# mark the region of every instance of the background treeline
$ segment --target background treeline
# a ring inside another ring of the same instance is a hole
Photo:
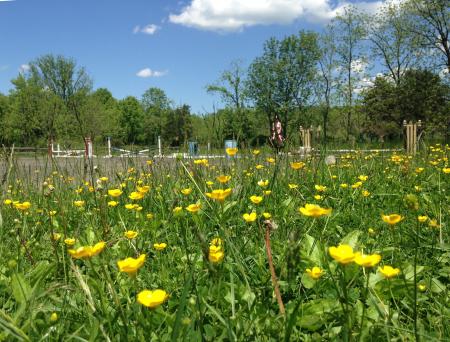
[[[187,141],[192,139],[218,147],[223,146],[223,139],[236,138],[241,146],[255,146],[267,143],[271,124],[276,114],[280,117],[286,134],[291,141],[297,141],[299,125],[320,127],[322,142],[383,141],[399,139],[403,120],[423,120],[427,137],[449,140],[450,130],[450,45],[449,40],[450,0],[408,0],[401,2],[387,2],[376,15],[369,15],[351,6],[347,7],[321,32],[304,31],[281,39],[271,38],[265,42],[262,54],[247,65],[235,60],[219,77],[216,83],[206,86],[206,92],[220,96],[223,107],[210,113],[192,114],[188,104],[175,106],[162,89],[150,88],[139,99],[131,96],[121,99],[115,99],[107,88],[93,89],[91,77],[72,59],[62,56],[44,55],[30,62],[29,70],[20,72],[12,82],[13,87],[7,96],[0,94],[0,143],[6,145],[45,146],[50,138],[69,146],[82,144],[82,137],[91,136],[96,142],[104,143],[107,137],[111,137],[115,145],[156,145],[158,135],[169,146],[185,146]]]

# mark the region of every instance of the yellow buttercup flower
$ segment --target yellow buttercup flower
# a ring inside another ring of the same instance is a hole
[[[319,192],[325,192],[327,188],[326,186],[320,185],[315,185],[315,189]]]
[[[110,201],[107,203],[109,207],[116,207],[118,204],[118,202],[116,201]]]
[[[52,234],[51,238],[53,241],[57,241],[60,240],[61,236],[61,234],[57,233],[53,233],[53,236]]]
[[[164,250],[167,246],[167,244],[165,243],[154,243],[153,246],[155,250],[160,251]]]
[[[224,190],[222,189],[214,190],[211,192],[205,194],[210,198],[216,200],[220,202],[224,201],[231,193],[233,189],[229,188]]]
[[[76,243],[76,239],[74,238],[66,238],[64,241],[64,243],[68,246],[72,246]]]
[[[211,244],[209,248],[208,258],[210,262],[214,263],[218,263],[222,261],[224,257],[224,253],[221,245],[215,245]]]
[[[344,183],[340,184],[340,187],[344,189],[347,188],[348,188],[348,184]]]
[[[5,199],[3,203],[6,205],[10,205],[14,202],[13,201],[9,199]]]
[[[355,260],[354,258],[355,263],[363,267],[367,268],[376,266],[381,260],[381,256],[378,254],[364,255],[358,252],[356,253],[355,254]]]
[[[363,190],[362,193],[363,196],[366,197],[370,196],[370,192],[366,190]]]
[[[201,208],[201,204],[199,203],[195,203],[197,204],[190,204],[190,205],[186,207],[186,210],[192,213],[197,213]]]
[[[151,219],[150,220],[154,218],[154,215],[151,213],[149,213],[146,215],[147,219]]]
[[[57,318],[59,318],[57,313],[55,312],[53,312],[50,316],[50,322],[54,323],[55,322],[59,319]]]
[[[99,242],[93,246],[82,246],[75,250],[71,249],[67,251],[73,258],[78,259],[84,259],[92,257],[97,255],[103,251],[106,246],[106,242],[100,241],[102,242]]]
[[[315,266],[311,269],[307,268],[306,271],[306,272],[312,279],[316,280],[320,278],[323,275],[324,271],[319,267]]]
[[[223,244],[223,240],[221,238],[217,237],[215,238],[212,240],[211,239],[210,245],[218,246],[222,246]]]
[[[270,190],[266,190],[262,192],[264,193],[264,195],[268,196],[269,195],[273,192]]]
[[[182,189],[181,192],[183,195],[187,196],[192,193],[192,189],[190,188],[184,188],[186,189]]]
[[[218,181],[219,182],[223,184],[228,182],[229,180],[230,182],[231,176],[227,175],[221,175],[216,178]]]
[[[426,216],[418,216],[418,221],[421,223],[423,223],[427,221],[428,219],[428,217]]]
[[[135,275],[138,270],[142,267],[145,262],[146,258],[146,254],[142,254],[137,258],[129,257],[123,260],[119,260],[117,263],[120,272],[124,272],[129,274],[130,275]]]
[[[436,219],[431,219],[428,224],[430,226],[428,227],[435,228],[440,228],[440,225]]]
[[[194,160],[194,164],[208,166],[208,160],[206,159],[196,159],[198,160]]]
[[[252,151],[252,154],[256,156],[256,155],[260,154],[260,150],[255,149],[255,150]]]
[[[263,201],[263,197],[262,196],[258,196],[254,195],[250,197],[251,202],[255,204],[258,204],[262,202]]]
[[[357,182],[352,185],[353,190],[354,189],[356,189],[362,186],[362,182],[360,181]]]
[[[247,223],[254,222],[256,220],[257,216],[256,212],[253,212],[249,214],[247,213],[243,214],[243,218]]]
[[[172,212],[175,214],[180,214],[183,209],[183,207],[178,206],[174,208],[173,208]]]
[[[450,168],[446,167],[447,168],[443,168],[442,170],[444,174],[450,174]]]
[[[352,247],[346,244],[344,244],[337,247],[331,246],[333,247],[329,247],[329,253],[331,257],[339,263],[345,265],[351,262],[355,259],[355,254],[353,251]]]
[[[236,147],[232,148],[226,148],[226,152],[228,155],[229,156],[235,156],[238,151],[238,148]]]
[[[298,188],[298,185],[296,184],[288,184],[289,189],[294,189]]]
[[[157,290],[144,290],[137,294],[137,302],[147,307],[152,308],[152,309],[157,307],[164,303],[168,298],[169,296],[166,292],[166,291],[159,289],[155,289]]]
[[[270,213],[266,212],[265,212],[262,214],[265,219],[270,219],[272,216]]]
[[[304,167],[305,165],[305,163],[301,162],[291,162],[290,165],[292,169],[297,170],[298,170]]]
[[[394,225],[400,222],[403,218],[401,215],[397,214],[391,214],[389,215],[382,215],[382,220],[390,225]]]
[[[394,268],[391,266],[386,265],[382,267],[380,267],[378,268],[379,272],[387,279],[389,279],[396,276],[400,273],[400,269],[398,268]]]
[[[75,204],[73,205],[80,208],[83,207],[85,205],[85,201],[81,200],[78,200],[73,202]]]
[[[153,161],[151,160],[147,160],[146,163],[149,167],[150,166],[153,164]]]
[[[135,204],[126,204],[125,207],[126,209],[131,210],[135,208]]]
[[[269,158],[266,158],[266,161],[269,163],[275,163],[275,159],[271,157],[267,157]]]
[[[366,181],[368,178],[369,177],[365,175],[361,175],[357,178],[361,181]]]
[[[13,202],[14,207],[19,210],[24,211],[28,210],[31,206],[31,203],[27,201],[21,203],[19,202]]]
[[[102,182],[108,182],[109,178],[108,180],[108,177],[101,177],[98,179]]]
[[[311,217],[317,218],[322,216],[325,215],[329,215],[333,209],[329,208],[323,208],[318,205],[314,204],[307,204],[303,207],[299,208],[300,213],[301,213],[306,216]]]
[[[256,183],[261,187],[267,187],[269,183],[269,180],[261,180]]]
[[[258,170],[265,168],[264,167],[264,166],[260,164],[259,164],[254,167]]]
[[[137,186],[136,188],[138,192],[142,194],[146,194],[150,189],[150,186],[149,185],[145,185],[143,186]]]
[[[124,231],[124,236],[129,239],[133,239],[136,238],[139,233],[136,231],[129,230],[125,232]]]
[[[139,200],[143,198],[144,197],[144,193],[140,192],[132,192],[129,196],[130,199],[133,200]]]

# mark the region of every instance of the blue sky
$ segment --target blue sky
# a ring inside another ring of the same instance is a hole
[[[221,105],[219,100],[206,93],[205,86],[216,81],[233,60],[242,59],[247,65],[257,56],[261,54],[264,41],[273,36],[278,37],[296,33],[301,29],[320,30],[340,8],[349,2],[355,3],[366,9],[373,10],[381,3],[374,0],[338,2],[331,0],[188,0],[184,1],[158,0],[24,0],[8,1],[0,0],[0,92],[7,93],[12,87],[10,80],[18,75],[21,66],[26,68],[27,63],[43,54],[52,53],[74,58],[78,64],[85,67],[94,81],[94,88],[106,87],[119,99],[131,95],[138,97],[149,87],[161,87],[176,105],[185,103],[190,104],[194,113],[203,113]]]

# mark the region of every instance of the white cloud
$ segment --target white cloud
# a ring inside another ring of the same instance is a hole
[[[337,13],[343,9],[346,5],[353,4],[359,8],[367,11],[372,12],[381,6],[382,1],[364,1],[356,3],[351,3],[345,0],[341,1],[335,5],[332,4],[332,0],[248,0],[244,1],[240,0],[191,0],[190,4],[184,7],[179,14],[170,14],[169,18],[170,22],[200,29],[215,31],[239,31],[246,27],[258,25],[283,24],[289,24],[299,19],[303,19],[312,22],[326,22],[335,17]]]
[[[19,72],[21,73],[25,73],[29,71],[30,70],[30,66],[27,64],[22,64],[19,68]]]
[[[135,74],[139,77],[144,78],[155,77],[159,77],[163,76],[167,74],[167,71],[160,71],[152,70],[149,68],[145,68],[141,70]]]
[[[149,34],[147,35],[152,35],[157,32],[156,31],[160,29],[160,27],[154,24],[150,24],[143,27],[137,26],[133,29],[133,33],[135,34],[140,33]]]

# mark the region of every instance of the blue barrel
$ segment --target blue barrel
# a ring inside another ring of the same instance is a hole
[[[237,147],[237,141],[235,140],[225,140],[225,151],[228,148],[233,148]],[[227,158],[231,158],[227,155],[226,153],[227,157]]]
[[[188,151],[190,156],[197,156],[198,154],[198,142],[194,141],[189,141],[188,144]]]

